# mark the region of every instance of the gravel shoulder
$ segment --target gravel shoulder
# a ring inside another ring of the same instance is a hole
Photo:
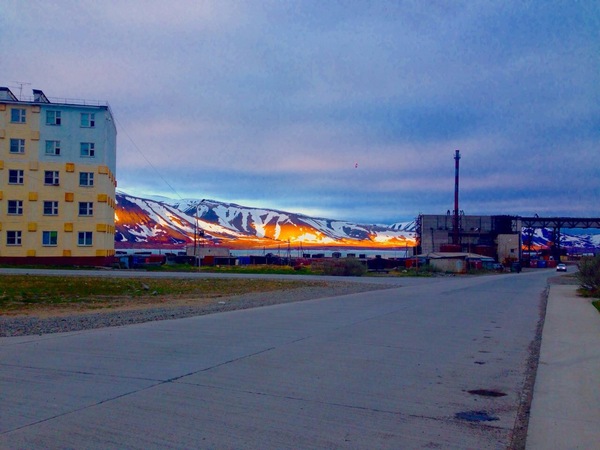
[[[99,310],[91,312],[87,310],[83,312],[74,307],[53,308],[39,309],[31,313],[12,316],[0,316],[0,337],[48,334],[127,325],[152,321],[175,319],[264,306],[323,298],[397,287],[399,285],[390,285],[344,282],[332,282],[322,286],[309,286],[283,290],[246,294],[226,297],[200,298],[183,297],[158,299],[154,301],[130,301],[107,310]]]

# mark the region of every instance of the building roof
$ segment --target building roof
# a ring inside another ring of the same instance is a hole
[[[80,106],[107,109],[110,111],[110,106],[107,102],[95,100],[74,99],[62,98],[48,98],[41,89],[33,89],[33,97],[29,97],[23,96],[19,98],[7,87],[0,86],[0,102],[27,104],[32,104],[36,105],[43,104],[52,104],[60,106]]]
[[[18,100],[17,98],[8,87],[0,87],[0,100],[10,101],[13,102],[17,102]]]
[[[485,260],[494,261],[494,258],[488,256],[465,252],[430,252],[430,253],[418,255],[416,256],[419,257],[433,259],[470,259]]]

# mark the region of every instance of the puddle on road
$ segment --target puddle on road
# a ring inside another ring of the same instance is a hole
[[[508,395],[505,393],[500,391],[494,390],[480,389],[476,389],[478,390],[472,390],[466,391],[469,393],[475,395],[483,396],[488,397],[502,397]]]

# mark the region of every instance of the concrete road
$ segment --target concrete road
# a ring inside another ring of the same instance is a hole
[[[540,313],[540,297],[553,270],[489,276],[422,279],[405,287],[184,319],[72,333],[0,339],[0,448],[243,448],[247,449],[384,448],[505,448],[510,446],[525,382],[530,343],[534,340]]]

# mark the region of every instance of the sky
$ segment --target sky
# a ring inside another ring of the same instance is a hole
[[[117,122],[117,187],[131,195],[208,199],[363,223],[389,224],[413,219],[419,214],[443,214],[454,208],[455,150],[461,150],[459,209],[468,215],[491,214],[600,217],[600,3],[594,0],[500,1],[487,0],[441,1],[247,0],[169,0],[3,0],[0,4],[0,85],[30,97],[32,87],[51,97],[108,101]]]

